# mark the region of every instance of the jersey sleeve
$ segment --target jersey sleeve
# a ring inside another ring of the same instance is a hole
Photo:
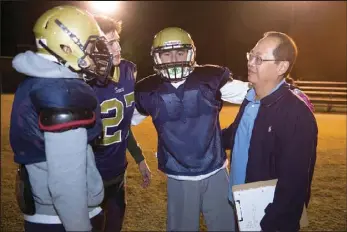
[[[131,75],[124,75],[128,78],[130,77],[134,79],[134,81],[136,81],[137,75],[137,68],[136,64],[130,61],[123,59],[122,59],[120,64],[119,65],[120,69],[122,70],[121,73],[127,73],[129,72],[133,74]]]
[[[221,76],[220,76],[219,80],[219,84],[218,88],[220,89],[227,83],[233,81],[232,74],[232,72],[226,67],[222,68],[224,69]]]
[[[141,149],[136,140],[135,136],[133,134],[131,129],[129,129],[129,133],[127,143],[127,148],[129,151],[129,152],[134,159],[137,164],[138,164],[145,159],[143,155],[143,153]]]
[[[202,65],[204,66],[199,66],[195,68],[194,72],[195,74],[195,78],[197,78],[199,82],[203,84],[207,84],[209,87],[215,91],[217,91],[224,86],[227,82],[232,80],[232,74],[228,68],[226,67],[219,66],[215,65]]]
[[[249,89],[249,83],[234,79],[234,80],[227,81],[221,88],[220,90],[221,94],[221,99],[224,101],[229,102],[235,104],[241,104],[243,101]]]
[[[249,89],[249,83],[238,80],[233,79],[233,75],[229,68],[215,65],[206,65],[201,67],[199,71],[204,83],[208,83],[211,88],[216,91],[218,96],[223,100],[235,104],[241,104],[245,97]]]
[[[140,80],[140,81],[135,84],[135,106],[136,108],[139,113],[145,116],[149,116],[151,111],[152,106],[154,103],[152,97],[151,97],[153,93],[155,93],[161,81],[160,77],[156,75],[152,75]]]
[[[149,114],[147,110],[146,109],[146,101],[145,103],[146,96],[142,96],[144,95],[143,93],[135,92],[135,106],[136,110],[141,114],[139,115],[149,116]]]

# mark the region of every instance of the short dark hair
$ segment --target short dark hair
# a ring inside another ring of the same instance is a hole
[[[120,34],[122,29],[122,21],[120,20],[115,20],[109,17],[101,15],[95,15],[94,17],[98,24],[101,30],[106,34],[112,32],[116,30],[118,34]]]
[[[277,47],[274,49],[273,54],[275,59],[289,62],[289,66],[287,71],[284,73],[284,77],[288,76],[288,75],[291,71],[295,63],[298,54],[298,50],[296,45],[294,41],[291,37],[284,33],[275,31],[271,31],[264,33],[264,38],[269,37],[276,38],[280,41]]]

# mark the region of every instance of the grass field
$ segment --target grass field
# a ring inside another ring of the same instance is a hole
[[[346,231],[346,116],[341,114],[316,114],[319,128],[319,135],[317,161],[313,181],[311,202],[308,209],[309,227],[301,229],[305,231]],[[148,163],[152,171],[152,182],[150,187],[145,190],[140,187],[140,177],[135,162],[129,157],[129,167],[127,173],[127,208],[125,220],[123,227],[125,231],[164,231],[166,227],[166,176],[157,170],[157,162],[155,156],[157,140],[155,130],[150,119],[146,119],[141,125],[133,128],[134,133],[144,152]],[[15,166],[13,162],[13,156],[9,141],[9,122],[13,95],[1,95],[1,231],[23,231],[22,226],[22,217],[15,201],[14,192],[14,188]],[[237,112],[237,107],[225,107],[222,111],[220,116],[222,128],[228,126],[233,120]],[[203,225],[201,230],[206,230]]]

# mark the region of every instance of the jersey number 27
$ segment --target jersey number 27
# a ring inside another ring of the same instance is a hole
[[[124,117],[124,106],[122,102],[116,98],[115,98],[103,101],[100,105],[101,109],[101,113],[109,113],[109,111],[116,109],[115,114],[113,117],[109,117],[105,118],[102,119],[103,131],[103,135],[102,139],[99,144],[105,146],[111,145],[112,144],[121,142],[122,138],[122,133],[121,129],[117,131],[110,135],[110,133],[107,133],[109,129],[119,126],[119,125],[122,121]],[[134,92],[131,92],[131,93],[124,95],[124,100],[126,104],[126,107],[131,107],[131,106],[134,101]]]

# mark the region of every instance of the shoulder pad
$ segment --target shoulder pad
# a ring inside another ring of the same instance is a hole
[[[137,74],[137,69],[136,65],[132,62],[124,59],[122,59],[118,67],[119,67],[120,71],[118,74],[120,75],[120,78],[132,79],[134,81],[136,80]],[[131,73],[130,75],[128,74]]]
[[[30,97],[33,104],[38,112],[45,108],[61,108],[65,109],[76,108],[86,108],[94,110],[98,104],[96,95],[92,88],[82,80],[64,79],[52,81],[49,84],[45,84],[34,90],[30,93]]]
[[[227,69],[228,68],[216,65],[207,64],[205,65],[200,65],[195,67],[194,70],[195,72],[195,70],[199,73],[205,73],[203,74],[209,76],[212,75],[223,75]]]
[[[196,68],[210,70],[216,70],[214,71],[221,70],[225,70],[226,67],[221,66],[217,65],[210,64],[206,64],[204,65],[200,65],[196,66]]]
[[[95,114],[92,110],[86,109],[77,109],[70,108],[72,109],[56,108],[45,108],[40,111],[39,118],[39,128],[44,131],[55,132],[65,131],[68,130],[80,127],[88,127],[93,125],[95,121]]]
[[[131,61],[125,59],[121,59],[121,64],[129,65],[134,67],[137,65]]]
[[[123,59],[122,59],[119,65],[122,66],[123,66],[130,69],[131,70],[135,72],[136,70],[137,72],[136,64],[130,61]]]
[[[232,74],[228,68],[216,65],[201,65],[196,67],[195,66],[194,73],[196,79],[197,77],[199,81],[203,83],[208,83],[216,88],[220,88],[220,87],[224,86],[225,83],[232,80]]]
[[[164,81],[159,75],[155,74],[148,76],[138,81],[135,86],[135,91],[142,92],[152,92],[158,89],[159,85]]]

